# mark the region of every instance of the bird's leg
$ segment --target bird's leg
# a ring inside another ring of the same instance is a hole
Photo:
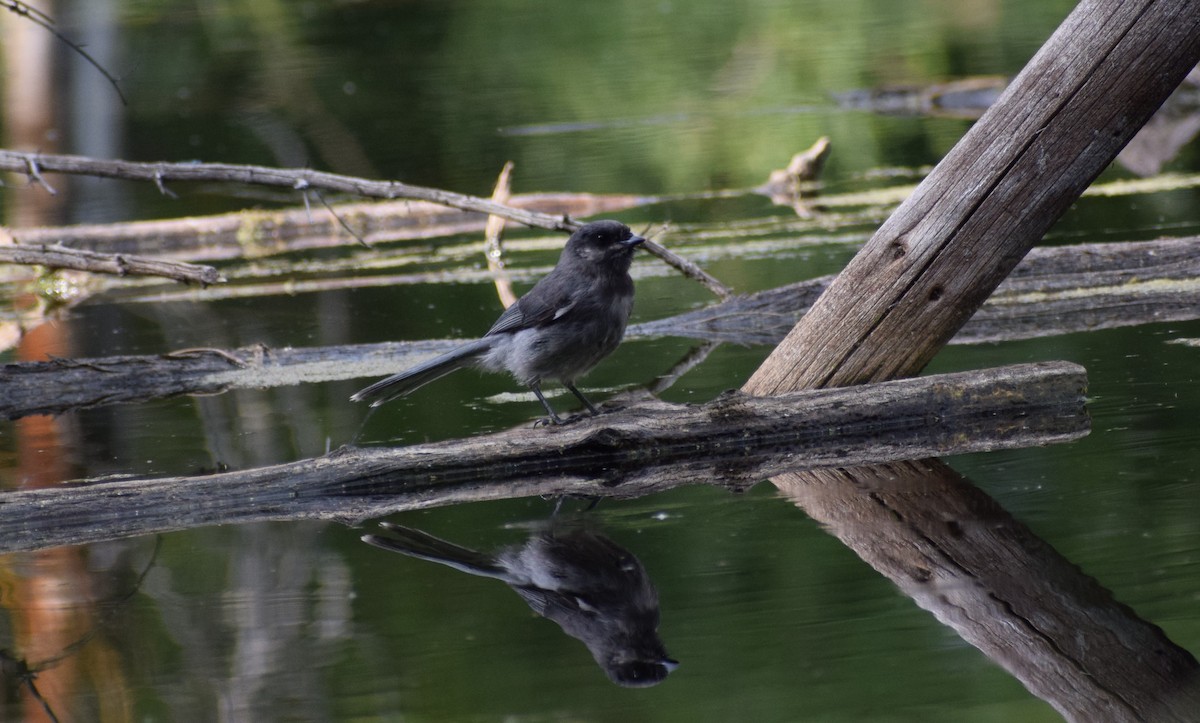
[[[531,389],[548,413],[552,424],[562,424],[563,420],[559,417],[544,396],[540,388],[540,382],[535,382],[530,384]]]
[[[564,386],[576,396],[585,406],[590,412],[594,416],[598,414],[598,410],[593,405],[572,383],[563,382]]]

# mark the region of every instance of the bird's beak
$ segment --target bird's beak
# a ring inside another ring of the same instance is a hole
[[[627,239],[621,242],[622,246],[626,248],[635,248],[647,241],[642,237],[634,235]]]

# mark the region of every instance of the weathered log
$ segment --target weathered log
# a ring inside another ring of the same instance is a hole
[[[1036,241],[1115,155],[1200,59],[1200,2],[1083,0],[993,106],[879,230],[742,389],[756,395],[861,383],[916,374],[957,333]],[[937,589],[930,598],[919,578],[939,579],[929,567],[904,564],[920,557],[910,546],[924,542],[919,533],[891,539],[866,520],[854,534],[838,534],[855,552],[887,574],[918,575],[900,588],[934,611],[968,641],[1005,666],[1069,718],[1076,720],[1197,720],[1200,671],[1191,655],[1162,635],[1126,635],[1132,628],[1152,629],[1129,613],[1133,626],[1108,615],[1120,606],[1111,600],[1097,611],[1085,591],[1064,601],[1029,596],[1004,620],[1023,629],[985,631],[987,615],[1004,606],[1005,598],[990,600],[982,590]],[[1103,655],[1133,660],[1131,676],[1092,664],[1079,671],[1065,670],[1092,646]],[[809,471],[772,476],[772,482],[783,491],[820,487],[825,473]],[[836,507],[797,493],[795,502],[816,519],[842,519]],[[992,565],[983,536],[966,552],[980,562],[969,569]],[[870,507],[885,504],[879,495],[859,490],[845,497]],[[1062,627],[1044,620],[1065,608],[1077,608]],[[886,479],[897,476],[885,467],[850,473]],[[963,533],[954,512],[940,523],[953,535]],[[1078,683],[1082,704],[1059,691]],[[1041,542],[1032,537],[1009,547],[1007,554]],[[1068,645],[1052,662],[1045,655],[1059,642]],[[1071,624],[1093,613],[1096,620],[1075,630]],[[958,564],[934,555],[928,564]],[[963,623],[972,614],[985,618],[972,625]],[[1019,633],[1022,641],[1010,644],[1008,638]],[[1038,645],[1030,638],[1047,633]],[[1089,685],[1092,671],[1101,677]]]
[[[1008,341],[1166,321],[1176,321],[1200,318],[1200,236],[1142,242],[1091,244],[1034,248],[949,343],[964,344]],[[640,324],[629,329],[632,336],[678,336],[745,344],[779,342],[835,278],[828,276],[739,297],[662,320]]]
[[[883,380],[917,373],[982,304],[1035,243],[1115,156],[1200,60],[1200,3],[1179,3],[1166,0],[1082,1],[994,104],[881,227],[742,389],[755,394]]]
[[[354,521],[400,511],[471,501],[540,495],[637,496],[684,484],[709,483],[742,486],[787,469],[840,466],[939,454],[955,454],[1066,441],[1087,434],[1089,423],[1084,405],[1086,374],[1078,365],[1056,362],[934,376],[875,385],[757,399],[734,392],[706,405],[686,406],[650,401],[557,427],[534,430],[525,428],[460,440],[402,448],[343,449],[326,456],[264,468],[194,477],[112,480],[0,494],[0,550],[36,549],[209,525],[260,520],[315,518]]]
[[[231,350],[193,350],[170,354],[14,363],[0,366],[0,416],[11,418],[112,404],[140,402],[184,394],[212,394],[238,388],[261,388],[388,375],[461,344],[458,340],[423,341],[276,350],[253,347]],[[1095,244],[1035,249],[952,342],[964,344],[1021,339],[1114,327],[1200,317],[1200,237],[1120,244]],[[681,336],[746,344],[778,342],[830,281],[827,277],[736,298],[662,320],[635,325],[628,330],[629,337]]]

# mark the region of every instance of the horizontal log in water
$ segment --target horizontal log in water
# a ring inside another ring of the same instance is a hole
[[[399,511],[470,501],[543,495],[638,496],[685,484],[708,483],[742,486],[786,470],[850,465],[1045,444],[1079,438],[1090,429],[1084,403],[1087,376],[1083,368],[1063,361],[934,376],[873,385],[758,398],[732,393],[706,405],[684,406],[651,401],[558,427],[514,430],[471,438],[402,448],[343,449],[326,456],[263,468],[194,477],[103,481],[0,494],[0,550],[28,550],[211,525],[279,519],[329,519],[355,521]]]
[[[211,394],[238,388],[263,388],[392,374],[462,343],[451,339],[279,350],[252,347],[232,350],[187,350],[170,354],[17,363],[0,366],[0,416],[11,418],[112,404],[140,402],[185,394]],[[1035,250],[956,337],[955,343],[992,342],[1200,317],[1200,237],[1146,242],[1078,245]],[[746,344],[772,343],[783,337],[829,280],[819,279],[724,301],[667,319],[634,325],[627,336],[682,336]]]

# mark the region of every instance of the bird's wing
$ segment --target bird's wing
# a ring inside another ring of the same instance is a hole
[[[524,329],[540,327],[557,320],[570,311],[576,305],[576,292],[566,284],[557,283],[558,279],[547,277],[511,306],[503,312],[485,336],[518,331]]]

